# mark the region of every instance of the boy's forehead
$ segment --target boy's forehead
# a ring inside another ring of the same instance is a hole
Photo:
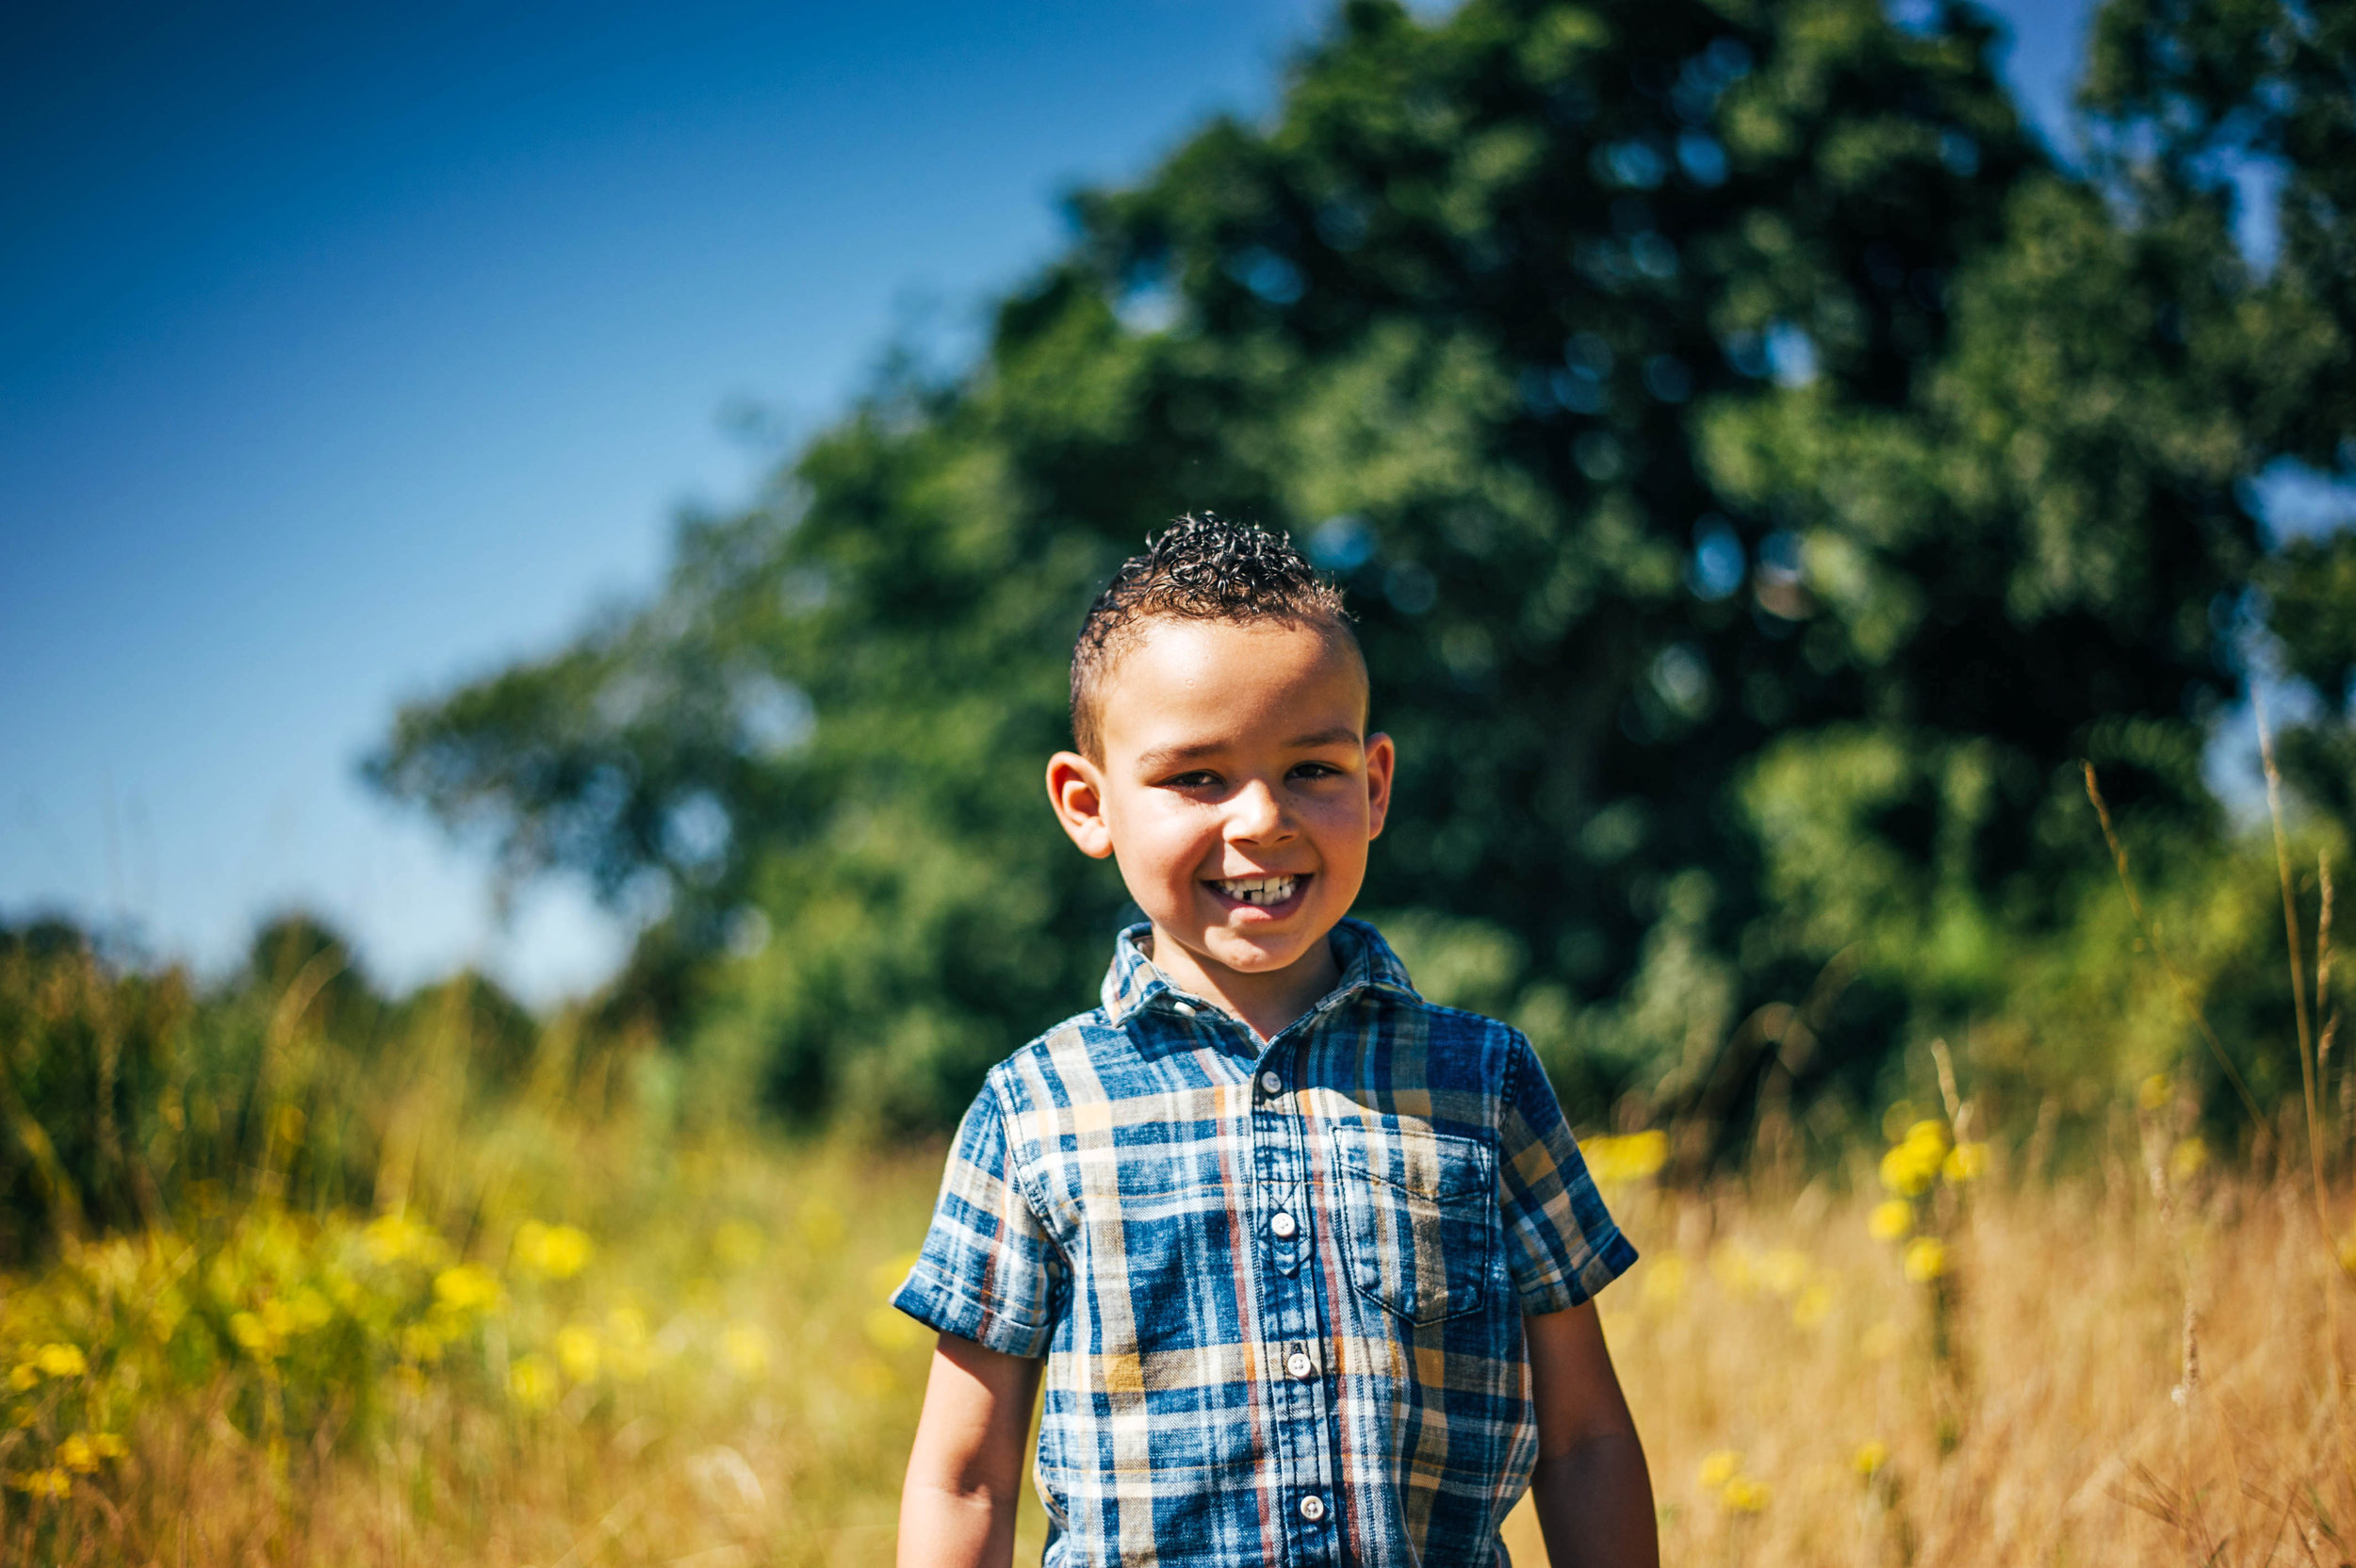
[[[1246,621],[1156,619],[1146,624],[1120,653],[1102,687],[1102,725],[1109,749],[1121,750],[1221,740],[1296,739],[1344,728],[1362,738],[1369,693],[1364,663],[1347,639],[1310,623],[1268,619]]]

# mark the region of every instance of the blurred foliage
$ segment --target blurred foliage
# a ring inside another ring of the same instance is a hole
[[[1366,891],[1438,993],[1525,1026],[1582,1117],[1707,1117],[1731,1145],[1760,1103],[1870,1102],[1941,1031],[2028,1099],[2081,1099],[2194,1037],[2131,928],[2083,792],[2077,760],[2094,762],[2178,947],[2261,1086],[2289,1070],[2264,893],[2201,777],[2209,727],[2239,690],[2257,627],[2331,701],[2284,748],[2331,846],[2350,808],[2347,706],[2356,581],[2346,539],[2266,553],[2250,484],[2279,462],[2333,472],[2352,460],[2349,6],[2111,0],[2087,75],[2085,167],[2056,166],[1998,85],[1993,27],[1969,5],[1693,0],[1588,6],[1472,0],[1441,20],[1354,0],[1294,67],[1276,112],[1203,126],[1135,187],[1074,196],[1070,250],[999,306],[986,352],[954,376],[900,368],[736,515],[689,519],[661,591],[558,650],[403,710],[369,771],[379,785],[494,847],[514,876],[570,869],[653,923],[609,1004],[682,1042],[681,1085],[890,1128],[943,1125],[993,1059],[1091,997],[1124,901],[1112,871],[1071,854],[1039,798],[1041,760],[1065,741],[1065,663],[1081,612],[1117,562],[1176,511],[1213,509],[1290,530],[1349,589],[1400,766],[1398,805]],[[2236,239],[2253,200],[2278,237],[2254,260]]]
[[[517,1110],[596,1117],[640,1099],[630,1064],[644,1054],[641,1034],[576,1011],[543,1021],[483,976],[465,972],[396,1000],[375,990],[336,934],[305,916],[286,916],[260,930],[247,967],[206,988],[177,968],[152,971],[111,958],[81,930],[56,921],[0,930],[0,1266],[109,1232],[164,1227],[242,1196],[308,1210],[446,1204],[463,1216],[483,1195],[460,1188],[483,1166],[450,1156],[487,1126],[515,1127]]]

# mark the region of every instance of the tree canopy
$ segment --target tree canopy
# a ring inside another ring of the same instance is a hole
[[[2211,716],[2240,692],[2254,634],[2329,698],[2287,749],[2320,807],[2348,811],[2356,547],[2346,535],[2267,551],[2250,484],[2285,460],[2329,473],[2356,464],[2353,6],[2110,0],[2085,87],[2088,151],[2066,167],[2027,130],[1993,70],[1994,27],[1971,5],[1838,0],[1469,1],[1441,20],[1352,0],[1293,67],[1274,113],[1203,125],[1135,186],[1074,196],[1069,250],[999,306],[985,352],[953,375],[890,378],[734,514],[688,520],[661,590],[559,650],[404,710],[369,771],[383,788],[489,841],[514,874],[579,870],[612,898],[660,904],[625,991],[656,998],[678,1038],[758,1081],[777,1106],[924,1127],[955,1116],[988,1064],[1091,996],[1125,901],[1113,871],[1072,854],[1043,807],[1039,766],[1066,739],[1064,674],[1081,612],[1117,563],[1178,511],[1214,510],[1289,531],[1347,587],[1400,766],[1397,804],[1362,902],[1397,933],[1428,989],[1514,1020],[1591,1118],[1615,1098],[1724,1116],[1773,1092],[1864,1086],[1905,1041],[2005,1007],[2103,871],[2078,765],[2089,759],[2132,830],[2214,841],[2221,822],[2201,775]],[[2272,253],[2245,253],[2251,190],[2264,197]]]

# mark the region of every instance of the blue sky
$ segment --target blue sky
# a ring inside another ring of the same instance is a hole
[[[1055,253],[1060,190],[1135,175],[1213,109],[1256,112],[1273,101],[1280,63],[1324,12],[1307,0],[1125,0],[995,7],[895,0],[826,7],[777,1],[652,7],[110,5],[13,9],[0,32],[0,919],[53,908],[131,931],[152,952],[214,969],[233,960],[263,914],[302,904],[351,931],[376,976],[398,986],[472,961],[541,1001],[595,982],[621,954],[627,933],[565,883],[532,889],[499,921],[483,860],[367,792],[352,769],[401,701],[555,644],[597,609],[655,581],[679,506],[738,498],[785,445],[842,409],[892,335],[918,320],[953,344],[986,300]],[[2011,77],[2042,122],[2057,123],[2090,6],[2008,0]]]

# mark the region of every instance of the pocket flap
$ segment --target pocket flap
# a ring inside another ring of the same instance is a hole
[[[1489,1145],[1479,1138],[1437,1132],[1425,1123],[1401,1119],[1376,1124],[1339,1122],[1331,1129],[1338,1166],[1346,1169],[1432,1200],[1485,1198],[1494,1187],[1494,1160]]]

